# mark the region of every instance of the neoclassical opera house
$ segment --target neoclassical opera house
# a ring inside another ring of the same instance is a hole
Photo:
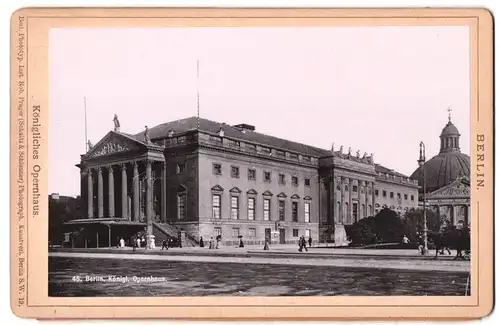
[[[180,237],[183,246],[197,245],[201,236],[205,241],[220,235],[224,244],[233,245],[242,237],[246,244],[263,244],[267,239],[273,244],[296,242],[300,236],[312,237],[313,241],[345,243],[345,227],[384,208],[390,208],[402,215],[407,211],[418,208],[420,171],[416,170],[411,178],[374,162],[374,156],[341,148],[327,150],[259,133],[249,124],[232,125],[192,117],[161,124],[134,135],[122,132],[115,115],[115,128],[82,155],[78,166],[81,172],[81,194],[85,208],[84,217],[67,223],[80,234],[78,246],[98,247],[115,245],[120,237],[128,241],[141,230],[150,241],[158,243],[170,236]],[[459,152],[459,132],[450,121],[441,133],[441,152],[425,164],[427,184],[427,201],[452,217],[453,222],[467,219],[469,187],[465,177],[458,177],[469,173],[469,157]]]
[[[460,151],[460,134],[457,128],[451,121],[451,115],[449,121],[442,130],[440,137],[440,149],[439,153],[413,172],[410,178],[418,180],[420,200],[419,206],[423,204],[424,173],[425,175],[425,197],[426,207],[433,210],[440,216],[446,216],[446,220],[456,226],[470,225],[470,157]],[[425,173],[421,169],[425,168]]]

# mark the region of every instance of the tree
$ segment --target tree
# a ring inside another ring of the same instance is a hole
[[[82,216],[82,202],[81,197],[78,196],[77,198],[69,197],[62,196],[57,199],[53,199],[53,198],[49,196],[49,212],[48,216],[49,236],[49,240],[54,244],[59,244],[62,240],[62,235],[64,231],[63,224],[68,221],[83,217]]]
[[[424,227],[424,223],[423,210],[417,210],[415,211],[407,212],[403,219],[404,227],[407,235],[412,242],[418,240],[418,236],[423,233]],[[444,216],[438,216],[433,210],[426,209],[427,228],[429,232],[439,232],[444,224],[449,224],[449,220]]]
[[[379,212],[376,216],[364,218],[360,220],[351,226],[346,227],[346,233],[353,246],[365,245],[381,243],[399,243],[405,233],[406,229],[402,220],[395,211],[385,208]]]

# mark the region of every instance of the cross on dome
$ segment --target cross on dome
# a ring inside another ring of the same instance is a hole
[[[447,111],[448,111],[448,116],[450,124],[451,122],[451,114],[452,110],[449,104]]]

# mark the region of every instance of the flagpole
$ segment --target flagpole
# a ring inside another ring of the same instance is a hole
[[[200,112],[199,87],[199,59],[197,59],[197,128],[198,132],[200,128]]]
[[[86,97],[84,97],[84,104],[85,124],[85,152],[89,151],[88,150],[88,146],[87,133],[87,114],[86,101]]]

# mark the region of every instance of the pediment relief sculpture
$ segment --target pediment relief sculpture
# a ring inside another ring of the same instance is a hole
[[[89,157],[94,157],[112,154],[115,153],[131,150],[132,149],[125,144],[110,141],[104,143],[98,147],[93,150],[89,155]]]

